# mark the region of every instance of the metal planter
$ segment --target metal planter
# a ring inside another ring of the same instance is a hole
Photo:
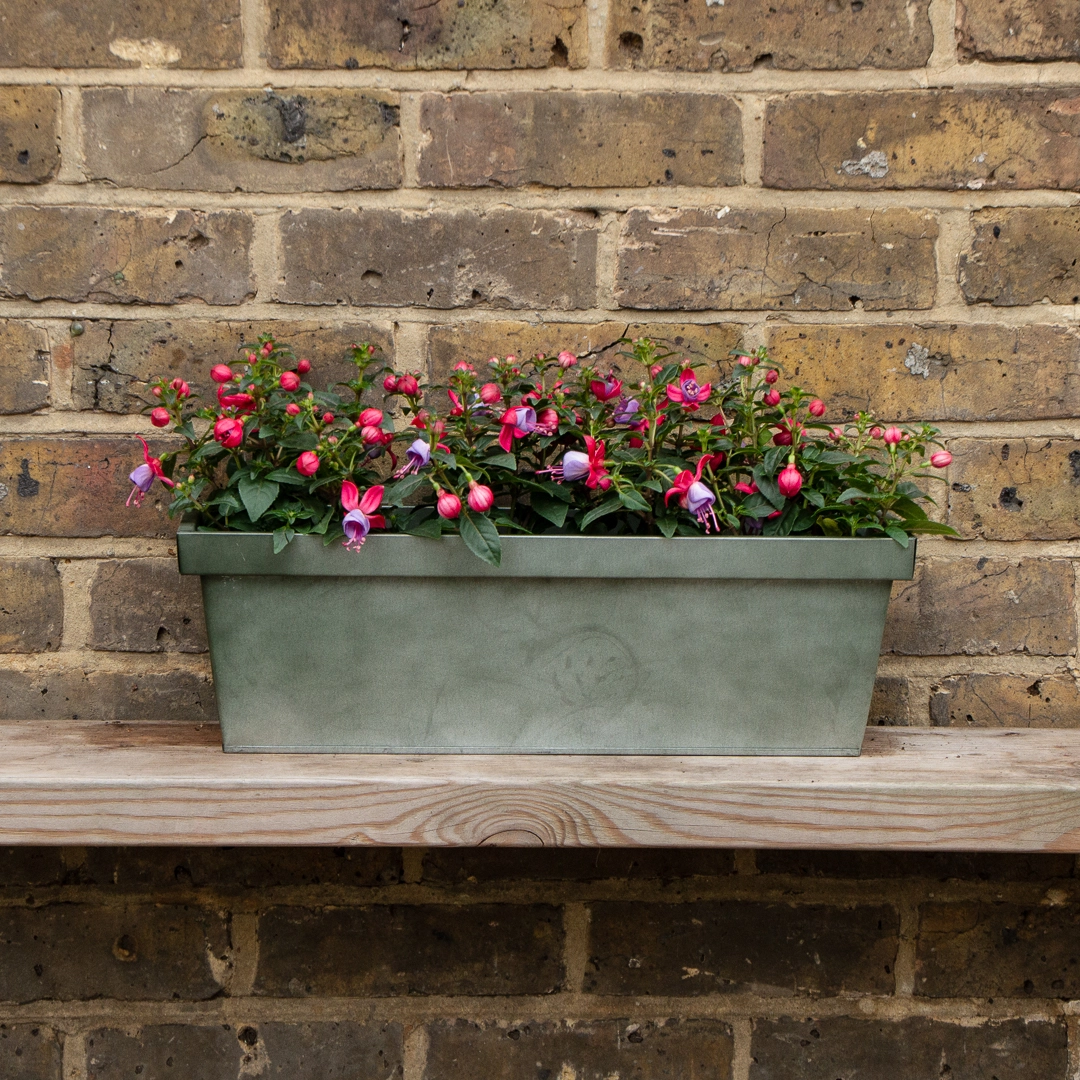
[[[762,538],[504,537],[502,568],[491,567],[472,556],[456,536],[433,540],[400,535],[371,535],[359,554],[305,535],[274,556],[269,534],[198,532],[185,523],[177,538],[181,573],[201,575],[213,671],[226,751],[304,752],[857,755],[862,745],[892,580],[912,578],[916,545],[903,549],[890,539]]]

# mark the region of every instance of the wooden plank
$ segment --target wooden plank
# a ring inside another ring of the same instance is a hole
[[[216,728],[173,724],[52,724],[30,721],[0,725],[0,844],[298,844],[471,845],[497,843],[581,846],[709,846],[1080,851],[1080,731],[973,731],[869,729],[861,758],[782,758],[313,755],[227,755],[221,752]]]

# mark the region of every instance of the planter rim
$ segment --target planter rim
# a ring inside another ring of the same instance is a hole
[[[340,577],[384,577],[710,579],[716,578],[820,580],[910,580],[914,574],[916,543],[913,537],[906,550],[890,538],[764,537],[697,537],[503,536],[502,566],[494,567],[473,556],[458,535],[430,539],[400,534],[370,535],[361,552],[346,551],[339,542],[326,547],[320,536],[298,535],[281,553],[274,555],[272,533],[201,531],[187,521],[180,525],[177,536],[178,561],[181,574]]]

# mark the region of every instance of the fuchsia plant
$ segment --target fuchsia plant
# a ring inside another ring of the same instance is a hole
[[[155,380],[152,424],[171,427],[184,444],[138,466],[131,476],[137,505],[157,478],[174,489],[170,512],[196,515],[201,528],[273,532],[276,551],[299,533],[316,533],[357,550],[373,528],[433,537],[456,531],[475,554],[498,565],[501,534],[542,532],[635,535],[889,536],[904,546],[913,533],[953,533],[930,519],[919,504],[929,496],[915,483],[952,462],[932,427],[884,427],[864,412],[838,424],[824,420],[827,404],[795,387],[780,389],[780,372],[763,350],[738,354],[726,381],[700,382],[691,363],[645,339],[631,343],[621,370],[603,370],[565,350],[554,356],[491,358],[480,373],[469,361],[458,361],[444,386],[422,386],[418,373],[390,371],[368,344],[352,346],[355,379],[320,391],[307,382],[313,366],[264,334],[234,365],[216,364],[209,374],[218,387],[216,404],[199,403],[182,380]]]

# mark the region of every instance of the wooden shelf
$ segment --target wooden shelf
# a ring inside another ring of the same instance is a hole
[[[473,845],[488,843],[587,846],[731,846],[1080,852],[1080,731],[1010,730],[976,731],[869,729],[861,758],[733,758],[319,755],[224,755],[216,727],[170,724],[52,724],[31,721],[0,724],[0,844]]]

